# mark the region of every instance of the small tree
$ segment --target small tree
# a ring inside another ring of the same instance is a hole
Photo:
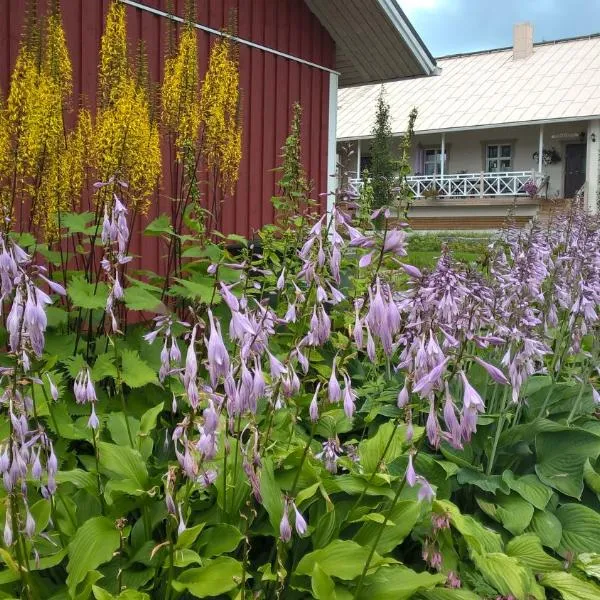
[[[378,98],[375,124],[373,130],[374,139],[371,148],[371,176],[373,192],[373,206],[377,207],[392,204],[395,174],[397,166],[392,155],[392,133],[390,119],[390,107],[385,98],[385,90],[383,85]]]

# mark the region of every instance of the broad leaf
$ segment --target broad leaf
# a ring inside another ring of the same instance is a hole
[[[515,557],[522,563],[530,567],[535,574],[541,573],[545,573],[562,569],[562,563],[549,555],[543,550],[540,539],[534,534],[529,533],[514,538],[506,545],[506,554]]]
[[[130,286],[124,289],[124,301],[126,305],[130,310],[139,311],[146,311],[161,312],[161,309],[164,310],[164,306],[161,301],[148,291],[142,287],[138,286]]]
[[[323,571],[319,565],[315,563],[311,576],[311,585],[314,597],[318,600],[336,600],[335,585],[333,581],[329,575]]]
[[[352,541],[339,539],[333,541],[323,548],[309,553],[302,558],[297,566],[295,573],[299,575],[311,575],[316,563],[328,575],[344,580],[352,580],[361,574],[371,550]],[[386,562],[379,554],[374,553],[371,563],[371,570]]]
[[[441,574],[432,574],[425,572],[418,573],[401,565],[395,565],[390,567],[382,567],[374,574],[365,579],[365,585],[359,597],[360,600],[407,600],[420,590],[432,588],[446,580],[445,576]]]
[[[505,471],[502,476],[503,481],[507,484],[509,488],[517,493],[525,500],[530,503],[539,510],[544,510],[552,495],[552,490],[542,483],[536,475],[530,474],[521,477],[517,477],[510,471]]]
[[[67,565],[67,583],[72,597],[77,586],[86,576],[90,572],[100,565],[110,561],[115,551],[119,547],[120,537],[113,521],[105,517],[95,517],[85,522],[77,531],[69,545],[69,561]]]
[[[185,570],[172,584],[174,589],[179,592],[187,591],[195,597],[200,598],[225,594],[238,587],[242,576],[242,563],[230,557],[224,556],[208,562],[203,567]]]
[[[556,512],[556,516],[562,524],[562,537],[559,550],[562,554],[569,552],[582,553],[586,552],[591,553],[600,553],[600,515],[592,509],[580,504],[567,504],[559,507]]]
[[[200,542],[202,547],[200,551],[203,557],[211,557],[227,553],[233,552],[238,546],[243,537],[238,528],[226,523],[221,523],[205,531],[202,536]]]
[[[473,485],[486,492],[495,493],[499,490],[507,495],[510,490],[507,484],[500,475],[487,475],[484,473],[479,471],[475,471],[471,469],[461,468],[457,473],[457,482],[462,485]]]
[[[143,233],[148,236],[154,236],[164,234],[173,234],[173,229],[171,223],[171,218],[166,214],[161,214],[161,215],[148,224]]]
[[[146,464],[138,451],[131,448],[117,445],[105,442],[98,442],[98,450],[100,467],[109,472],[117,474],[123,479],[130,480],[137,485],[139,489],[144,490],[148,483],[148,474]]]
[[[561,595],[564,600],[597,600],[600,596],[600,588],[597,584],[579,579],[569,573],[563,572],[555,572],[546,574],[541,578],[540,582],[544,587],[548,587],[557,590]]]
[[[92,310],[105,308],[108,295],[108,286],[104,283],[96,283],[98,284],[89,283],[81,276],[77,276],[70,281],[67,288],[68,294],[71,299],[74,306]]]
[[[529,527],[528,530],[536,534],[539,538],[544,546],[551,548],[555,550],[559,548],[562,537],[562,524],[553,513],[546,511],[536,511]]]
[[[157,376],[153,369],[150,368],[147,363],[140,358],[137,352],[126,349],[121,350],[121,375],[124,382],[131,388],[137,388],[152,383],[157,383]]]

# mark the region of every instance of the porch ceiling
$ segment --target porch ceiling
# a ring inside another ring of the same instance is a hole
[[[340,73],[340,86],[349,86],[359,84],[375,83],[403,78],[432,74],[436,67],[435,61],[395,0],[304,0],[330,34],[336,43],[336,68]]]

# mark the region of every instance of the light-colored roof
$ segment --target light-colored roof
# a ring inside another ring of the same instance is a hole
[[[392,130],[396,135],[405,131],[409,113],[414,106],[419,110],[415,130],[419,133],[533,123],[584,119],[600,116],[600,35],[582,38],[535,44],[533,55],[526,59],[512,60],[512,48],[453,56],[436,59],[441,75],[392,82],[385,84],[386,98],[391,108]],[[380,85],[368,85],[340,90],[338,104],[338,140],[371,137]]]
[[[430,75],[436,70],[435,60],[399,6],[397,0],[306,0],[304,1],[329,32],[336,44],[336,68],[340,73],[339,86],[345,86],[386,81],[407,77]]]

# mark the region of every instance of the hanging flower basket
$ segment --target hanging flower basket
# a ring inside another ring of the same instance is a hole
[[[543,149],[542,154],[542,162],[544,166],[546,166],[558,163],[562,160],[561,156],[556,149],[553,147],[549,149]],[[539,156],[539,152],[533,152],[533,159],[537,161]]]

